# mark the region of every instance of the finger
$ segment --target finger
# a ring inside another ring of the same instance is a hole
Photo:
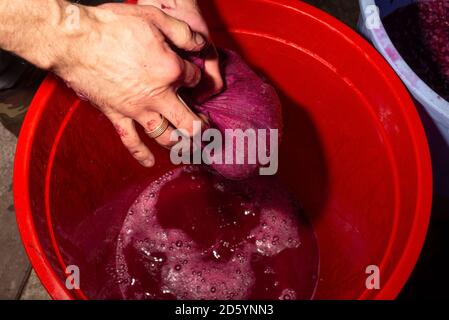
[[[205,114],[201,113],[198,114],[198,115],[201,119],[203,121],[204,125],[206,128],[210,128],[210,120]]]
[[[188,51],[200,51],[205,46],[207,42],[206,38],[198,32],[193,32],[188,24],[169,15],[159,8],[162,6],[144,5],[130,5],[114,3],[101,5],[102,8],[106,8],[118,14],[125,14],[137,16],[146,20],[150,24],[154,25],[158,29],[178,48]]]
[[[196,99],[197,103],[201,103],[209,98],[221,92],[224,86],[224,82],[222,76],[219,63],[219,57],[217,52],[215,46],[211,45],[207,50],[205,61],[205,70],[201,76],[201,80],[197,87],[195,88],[194,92]]]
[[[160,101],[157,107],[157,111],[163,115],[175,128],[184,130],[191,136],[192,136],[200,132],[203,125],[202,121],[184,102],[174,91],[167,93]]]
[[[154,12],[152,21],[159,30],[177,47],[184,50],[189,51],[199,51],[205,46],[207,42],[205,38],[199,33],[192,30],[188,24],[170,16],[165,13],[160,9],[156,9]]]
[[[179,61],[181,69],[181,74],[178,85],[182,87],[189,87],[193,88],[193,87],[197,86],[201,79],[201,70],[194,64],[181,58],[178,56]]]
[[[158,7],[166,7],[169,5],[163,5],[161,2],[161,0],[138,0],[137,3],[139,5],[152,5]]]
[[[169,0],[139,0],[137,4],[147,6],[153,6],[160,9],[164,12],[170,16],[174,18],[188,23],[192,30],[198,32],[202,35],[207,39],[209,39],[209,31],[207,25],[202,16],[200,8],[194,3],[196,0],[185,1]]]
[[[217,50],[215,46],[211,45],[207,53],[205,61],[205,70],[211,79],[212,84],[211,89],[211,94],[217,94],[223,89],[224,83],[219,64],[219,58]]]
[[[129,151],[134,158],[145,167],[152,167],[155,162],[154,156],[148,148],[142,141],[139,136],[135,128],[133,120],[129,118],[117,116],[108,116],[112,122],[124,145]]]
[[[158,128],[162,122],[161,114],[154,112],[145,112],[139,116],[139,118],[135,120],[144,128],[147,133],[152,132]],[[160,145],[166,148],[172,147],[178,141],[171,141],[170,137],[174,129],[172,125],[170,125],[163,134],[155,139]]]

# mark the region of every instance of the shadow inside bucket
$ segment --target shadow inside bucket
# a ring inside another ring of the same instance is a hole
[[[300,105],[286,92],[262,71],[253,68],[253,70],[264,78],[274,86],[280,98],[283,114],[283,136],[280,147],[279,158],[279,172],[278,174],[291,191],[298,196],[307,214],[312,221],[319,216],[322,208],[321,206],[325,204],[328,196],[328,172],[326,162],[319,135],[313,120],[309,115],[306,109]],[[224,47],[234,50],[239,53],[243,51],[238,41],[236,41],[233,34],[220,27],[226,25],[214,1],[199,1],[200,6],[203,6],[202,11],[206,13],[206,18],[212,27],[212,31],[219,31],[220,37],[220,41]],[[298,128],[301,128],[301,135],[298,134]],[[305,194],[309,195],[313,193],[314,197],[308,197]],[[252,61],[247,61],[250,65]]]

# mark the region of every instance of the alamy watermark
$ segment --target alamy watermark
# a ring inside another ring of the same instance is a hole
[[[366,18],[365,23],[365,27],[369,30],[380,29],[381,25],[382,25],[380,15],[380,10],[378,6],[374,5],[369,5],[365,7],[364,11]]]
[[[259,172],[260,175],[272,175],[276,174],[278,170],[279,134],[278,129],[226,129],[223,134],[219,130],[211,128],[201,131],[201,121],[194,121],[193,126],[193,131],[199,133],[190,138],[186,130],[178,129],[173,131],[170,138],[172,142],[178,142],[171,148],[170,157],[173,164],[177,165],[181,164],[234,165],[260,165]]]
[[[380,268],[376,265],[370,265],[366,267],[365,272],[368,276],[365,281],[365,285],[368,290],[379,290],[380,288]]]
[[[66,267],[66,280],[65,285],[68,290],[76,290],[80,289],[80,270],[78,266],[76,265],[70,265]]]

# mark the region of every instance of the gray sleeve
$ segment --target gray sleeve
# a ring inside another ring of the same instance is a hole
[[[7,52],[0,50],[0,90],[4,89],[8,89],[14,86],[14,85],[21,76],[27,67],[27,63],[21,59]]]

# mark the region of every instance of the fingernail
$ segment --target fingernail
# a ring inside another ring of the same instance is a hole
[[[210,122],[208,118],[205,114],[199,113],[198,116],[203,120],[202,125],[202,129],[207,129],[211,127]]]
[[[148,159],[143,161],[142,164],[144,166],[149,168],[153,166],[154,166],[155,161],[153,160],[155,159],[150,158]]]
[[[200,117],[205,123],[209,124],[209,120],[207,116],[203,113],[198,113],[198,117]]]
[[[198,45],[203,46],[206,42],[205,38],[201,35],[201,34],[197,33],[195,35],[195,41]]]

